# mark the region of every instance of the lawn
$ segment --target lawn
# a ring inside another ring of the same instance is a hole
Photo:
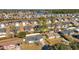
[[[26,43],[22,42],[24,43],[20,46],[22,46],[22,50],[40,50],[42,47],[40,43],[37,44],[33,43]]]

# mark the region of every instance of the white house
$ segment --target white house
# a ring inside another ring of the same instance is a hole
[[[19,27],[17,26],[19,26],[21,25],[17,22],[16,21],[15,26]]]
[[[0,27],[3,28],[6,26],[4,24],[0,24]]]

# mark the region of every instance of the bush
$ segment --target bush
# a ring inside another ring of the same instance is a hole
[[[16,37],[23,38],[26,36],[26,32],[20,32],[16,35],[18,36]]]

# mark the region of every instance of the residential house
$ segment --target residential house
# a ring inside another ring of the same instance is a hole
[[[40,42],[41,39],[43,39],[42,35],[39,33],[33,33],[35,34],[30,34],[26,35],[25,39],[22,40],[29,43]]]

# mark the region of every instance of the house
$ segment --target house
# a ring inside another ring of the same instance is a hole
[[[71,27],[67,28],[67,30],[73,30],[77,28],[75,27]]]
[[[31,31],[32,26],[28,25],[26,26],[24,26],[24,31],[29,32]]]
[[[6,29],[4,28],[0,28],[0,38],[7,37]]]
[[[75,33],[74,30],[65,30],[61,32],[65,35],[71,35]]]
[[[0,38],[6,37],[6,33],[7,35],[6,31],[5,26],[4,24],[0,24]]]
[[[39,42],[41,42],[39,41],[43,38],[41,34],[39,33],[33,33],[35,34],[30,34],[26,35],[25,39],[22,40],[29,43]]]
[[[79,32],[79,29],[78,28],[74,30],[77,32]]]
[[[1,23],[0,26],[1,28],[5,28],[5,24],[3,23]]]
[[[48,35],[47,33],[49,39],[54,38],[60,38],[60,35],[59,34],[54,32],[55,31],[49,31]]]
[[[17,21],[15,24],[16,27],[19,27],[20,25]]]

